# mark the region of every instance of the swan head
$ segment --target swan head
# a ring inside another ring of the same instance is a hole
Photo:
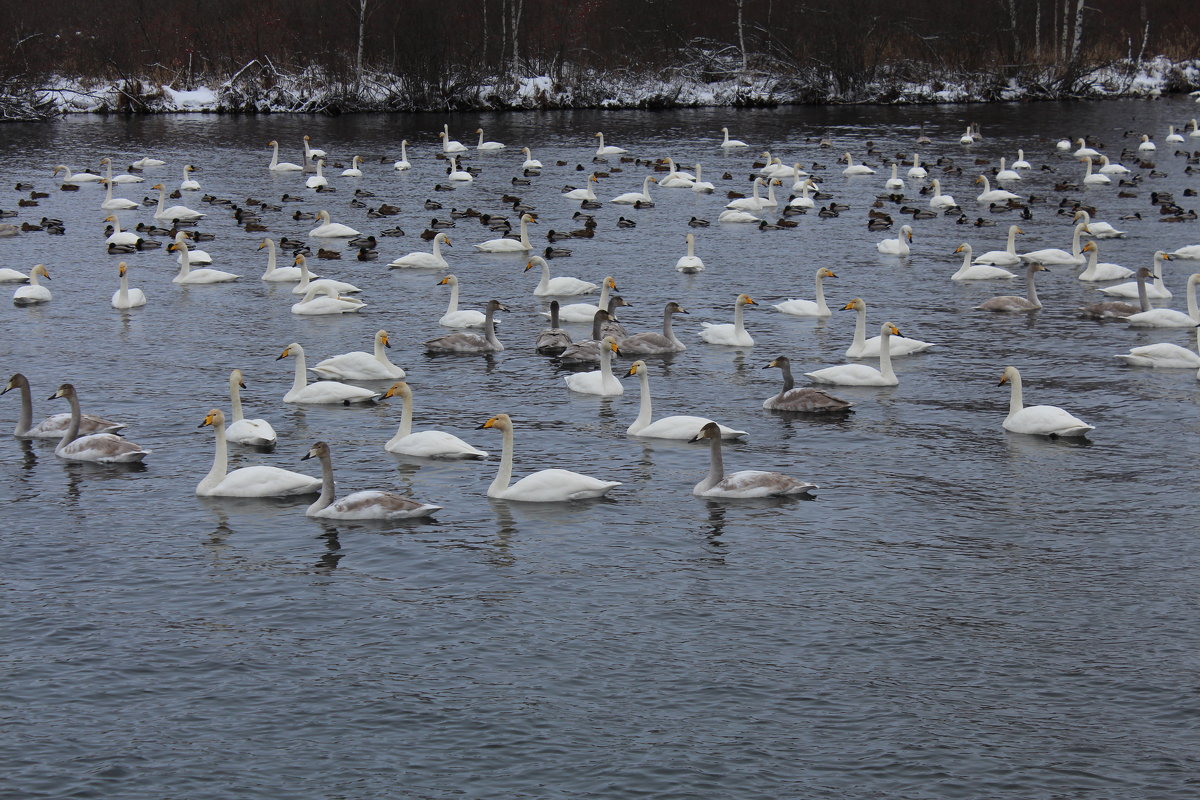
[[[533,256],[524,269],[525,272],[536,267],[544,266],[548,266],[548,262],[541,256]]]
[[[197,427],[204,427],[208,426],[221,427],[225,425],[225,418],[223,413],[220,409],[212,408],[207,414],[204,419]]]
[[[2,394],[17,388],[28,388],[28,382],[25,376],[20,373],[15,373],[0,392]]]
[[[322,221],[328,225],[330,222],[330,216],[327,210],[321,210],[316,213],[315,220]]]
[[[609,276],[604,278],[603,285],[614,292],[619,290],[617,286],[613,277]]]
[[[1098,251],[1098,247],[1094,241],[1089,241],[1082,247],[1082,252],[1094,252]]]
[[[385,347],[391,348],[388,331],[381,329],[375,333],[375,341],[381,344]]]
[[[865,311],[866,310],[865,303],[861,298],[854,298],[845,305],[841,310],[848,310]]]
[[[406,382],[400,381],[393,384],[383,395],[384,399],[398,396],[404,399],[410,399],[412,395],[411,389]]]
[[[306,264],[306,259],[304,255],[300,253],[297,253],[294,258],[293,263],[296,266],[300,266]]]
[[[114,222],[114,223],[119,221],[116,215],[109,215],[102,221],[107,222]]]
[[[257,249],[261,250],[270,246],[272,240],[268,239],[264,239],[260,244]]]
[[[447,139],[449,134],[445,131],[441,131],[443,132],[439,132],[438,137],[441,139]]]
[[[777,368],[784,369],[790,367],[790,360],[785,356],[778,356],[762,368],[764,369]]]
[[[959,245],[954,252],[954,254],[958,254],[964,252],[971,253],[973,250],[972,246],[968,243],[964,243]]]
[[[313,458],[319,458],[323,459],[328,458],[330,453],[328,445],[322,441],[318,441],[307,451],[306,455],[302,456],[300,460],[307,460]]]
[[[1012,366],[1006,366],[1003,371],[1002,375],[997,385],[1003,385],[1006,383],[1018,381],[1020,377],[1018,370]]]
[[[43,264],[37,264],[30,272],[31,275],[36,274],[41,276],[49,281],[50,277],[46,268]]]
[[[303,353],[302,347],[297,343],[292,343],[285,347],[281,354],[275,360],[280,360],[287,357],[297,355]]]
[[[124,277],[127,271],[127,263],[123,261],[119,263],[118,268],[119,276]]]
[[[165,191],[165,188],[163,184],[159,183],[152,186],[150,190],[158,190]]]
[[[637,360],[631,365],[626,375],[626,377],[643,374],[646,370],[646,363],[642,360]]]
[[[235,383],[240,388],[246,388],[244,380],[244,375],[240,369],[234,368],[230,374],[230,379],[231,383]]]
[[[488,312],[503,311],[508,312],[510,309],[497,300],[493,299],[488,302],[486,308]]]
[[[309,142],[311,140],[311,136],[306,134],[302,137],[305,142]]]
[[[688,311],[675,301],[669,301],[666,306],[666,310],[670,313],[674,314],[675,313],[689,314]]]
[[[710,422],[702,426],[698,433],[688,441],[691,442],[696,442],[702,439],[715,439],[719,440],[721,438],[720,429],[716,422]]]
[[[1170,261],[1173,257],[1169,254],[1164,251],[1155,251],[1154,258],[1155,260]]]
[[[619,347],[615,338],[611,336],[605,336],[600,343],[601,349],[607,349],[616,354],[620,354]]]
[[[900,230],[901,235],[911,244],[913,237],[912,230],[911,226],[907,225],[903,225]]]
[[[756,301],[754,301],[749,295],[742,293],[744,294],[739,294],[736,300],[736,305],[740,306],[751,305],[757,305]]]
[[[278,147],[278,143],[277,140],[272,140],[268,142],[266,146],[273,147]]]
[[[67,383],[59,385],[58,389],[47,399],[69,398],[74,397],[76,394],[73,384]]]
[[[448,247],[451,247],[452,245],[450,238],[446,233],[442,232],[437,234],[434,238],[434,240],[443,244]]]
[[[886,322],[881,326],[880,333],[881,336],[903,336],[897,327],[892,322]]]
[[[487,429],[492,428],[504,431],[512,431],[512,425],[511,418],[506,414],[499,414],[490,418],[475,429]]]
[[[71,169],[65,165],[58,165],[53,168],[52,175],[56,175],[61,171],[65,172],[70,175]]]
[[[528,213],[524,213],[521,218],[521,222],[527,223],[536,224],[536,218],[532,215]]]
[[[457,279],[455,275],[448,275],[439,281],[437,285],[455,285],[458,283]]]
[[[832,270],[823,267],[818,270],[818,277],[827,278],[836,278],[838,277]]]

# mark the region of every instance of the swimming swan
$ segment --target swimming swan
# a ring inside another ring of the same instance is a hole
[[[322,466],[321,494],[318,499],[307,508],[305,514],[310,517],[355,521],[362,520],[390,520],[427,517],[440,510],[441,506],[423,503],[393,492],[369,490],[356,492],[335,501],[335,487],[329,447],[324,441],[315,443],[301,459],[319,458]]]
[[[248,419],[244,418],[239,389],[245,388],[244,375],[240,369],[232,369],[229,380],[232,422],[225,429],[225,439],[230,442],[261,447],[275,446],[277,439],[277,435],[271,424],[264,419]]]
[[[17,306],[28,306],[47,302],[52,299],[52,294],[48,287],[42,286],[39,282],[39,276],[50,281],[48,271],[43,264],[37,264],[29,271],[29,284],[17,287],[13,295],[13,303]]]
[[[283,401],[289,403],[320,404],[340,403],[344,405],[359,402],[371,402],[379,396],[378,392],[334,381],[319,381],[313,384],[308,384],[307,379],[304,350],[298,343],[292,343],[285,348],[277,360],[291,356],[296,358],[295,375],[292,387],[283,397]]]
[[[1200,333],[1200,326],[1196,330],[1197,352],[1172,343],[1158,343],[1131,348],[1129,353],[1115,355],[1132,366],[1172,369],[1200,369]]]
[[[498,352],[505,348],[495,335],[494,315],[496,311],[507,311],[510,310],[495,299],[489,301],[485,309],[485,319],[483,325],[484,334],[457,332],[425,341],[426,352],[434,353],[472,354]]]
[[[608,310],[610,293],[619,290],[612,276],[607,276],[602,280],[600,293],[596,303],[573,303],[565,305],[560,308],[560,317],[564,322],[581,323],[588,323],[593,321],[596,312],[601,309]]]
[[[1077,223],[1074,227],[1072,238],[1072,248],[1070,253],[1057,248],[1048,248],[1021,254],[1020,258],[1027,262],[1036,262],[1046,265],[1063,265],[1078,266],[1084,263],[1085,258],[1082,254],[1080,243],[1080,238],[1087,226],[1082,223]]]
[[[820,487],[776,472],[744,470],[725,475],[721,447],[721,431],[716,423],[710,422],[702,427],[690,441],[699,441],[706,438],[711,441],[710,469],[708,475],[694,486],[692,493],[697,496],[720,499],[740,499],[806,495]]]
[[[259,245],[258,250],[268,248],[268,265],[260,280],[271,282],[293,282],[300,281],[303,276],[303,272],[299,266],[281,267],[276,267],[276,242],[270,238],[266,238]],[[320,277],[310,273],[310,278]]]
[[[438,321],[441,326],[453,328],[461,328],[482,327],[485,321],[485,314],[477,310],[458,310],[459,282],[456,276],[447,274],[437,285],[449,285],[452,289],[447,311]]]
[[[743,141],[729,138],[729,129],[726,127],[722,127],[721,131],[723,135],[723,139],[719,146],[724,149],[739,148],[744,148],[749,146]]]
[[[116,309],[128,309],[143,306],[148,302],[143,290],[139,288],[130,289],[128,285],[127,264],[122,261],[119,265],[119,289],[112,295],[111,304]]]
[[[47,417],[36,426],[32,426],[32,406],[30,386],[26,377],[20,373],[15,373],[0,392],[1,395],[16,388],[21,391],[21,408],[19,418],[13,433],[13,437],[27,439],[61,439],[71,424],[71,413],[54,414]],[[80,418],[79,433],[86,435],[97,433],[114,433],[127,426],[92,414],[82,414]]]
[[[329,213],[325,210],[319,210],[316,215],[316,220],[322,223],[310,231],[308,235],[319,238],[337,238],[359,236],[360,232],[344,224],[331,222]]]
[[[717,324],[702,322],[703,327],[699,335],[704,341],[714,344],[734,346],[753,346],[754,340],[744,328],[744,307],[748,305],[758,305],[751,297],[745,294],[740,294],[736,297],[733,323]]]
[[[308,177],[305,184],[307,188],[314,189],[321,188],[329,186],[329,180],[323,175],[324,159],[318,159],[316,165],[316,175]]]
[[[1074,218],[1075,222],[1082,221],[1085,226],[1084,233],[1097,239],[1119,238],[1124,237],[1126,232],[1116,229],[1109,223],[1101,221],[1095,221],[1091,220],[1089,212],[1083,208],[1075,212]]]
[[[1187,292],[1186,299],[1188,311],[1186,314],[1173,309],[1160,308],[1141,311],[1123,318],[1133,327],[1194,327],[1200,324],[1200,306],[1197,301],[1197,283],[1200,283],[1200,273],[1195,273],[1190,276],[1187,283]]]
[[[535,349],[539,354],[554,356],[561,355],[564,350],[571,345],[571,337],[560,327],[559,310],[559,302],[555,300],[550,302],[550,320],[549,327],[540,332],[535,341]]]
[[[482,459],[487,457],[487,452],[474,448],[458,437],[446,432],[437,430],[428,430],[412,433],[413,404],[411,388],[405,382],[396,382],[384,394],[384,399],[399,396],[403,401],[402,417],[397,433],[383,446],[388,452],[410,456],[438,459]]]
[[[443,131],[439,133],[439,137],[442,141],[443,153],[449,154],[463,152],[468,149],[462,143],[456,140],[452,140],[449,133],[448,124],[444,124]]]
[[[559,502],[601,497],[622,483],[601,480],[575,472],[559,469],[545,469],[528,475],[511,485],[514,440],[512,422],[507,414],[500,414],[490,418],[478,427],[501,430],[503,437],[503,452],[497,475],[487,490],[487,497],[499,499],[532,502]]]
[[[432,240],[432,252],[416,251],[396,259],[389,264],[389,268],[412,268],[435,269],[449,269],[449,264],[441,252],[441,245],[452,246],[449,236],[443,232],[438,232]]]
[[[1023,407],[1022,379],[1019,372],[1014,366],[1006,366],[998,384],[1011,383],[1011,390],[1009,412],[1003,423],[1004,429],[1016,433],[1051,436],[1082,436],[1095,427],[1085,423],[1059,407],[1042,405]]]
[[[933,194],[929,202],[929,206],[934,210],[943,210],[957,206],[955,199],[950,195],[942,193],[939,179],[934,178],[932,182]]]
[[[604,336],[600,342],[600,369],[596,371],[577,373],[565,376],[564,381],[569,389],[579,393],[603,396],[618,396],[624,394],[624,388],[612,372],[611,365],[612,354],[620,352],[615,338],[611,336]]]
[[[166,196],[166,191],[164,185],[160,183],[150,188],[159,192],[159,198],[154,218],[161,221],[194,221],[203,218],[205,214],[181,205],[164,208]]]
[[[778,368],[782,371],[783,385],[779,393],[768,398],[763,403],[763,409],[782,411],[810,413],[828,413],[849,411],[853,404],[829,394],[823,390],[806,387],[796,389],[790,367],[790,359],[779,355],[762,369]]]
[[[1162,261],[1172,261],[1174,257],[1160,250],[1155,252],[1153,260],[1153,283],[1144,288],[1149,299],[1172,299],[1173,293],[1164,286],[1162,275]],[[1139,291],[1137,281],[1131,281],[1103,288],[1099,290],[1106,295],[1120,297],[1139,297]]]
[[[291,313],[306,316],[351,313],[360,311],[366,304],[359,300],[352,298],[339,296],[338,292],[333,286],[312,284],[301,300],[291,306]]]
[[[520,240],[505,238],[492,239],[473,246],[477,251],[495,253],[526,253],[532,250],[532,245],[529,239],[527,225],[536,221],[533,216],[526,213],[520,217]]]
[[[639,203],[648,203],[652,202],[649,192],[649,185],[658,181],[654,176],[646,176],[643,182],[643,187],[641,192],[630,192],[624,193],[613,198],[610,202],[617,204],[633,205]]]
[[[713,423],[712,419],[689,415],[678,415],[665,417],[652,422],[652,400],[650,392],[647,365],[643,360],[637,360],[630,366],[627,376],[638,376],[640,383],[640,403],[639,414],[627,430],[627,435],[634,436],[691,441],[702,426]],[[721,438],[733,439],[747,435],[746,431],[737,430],[724,426],[718,425]]]
[[[846,352],[847,358],[878,358],[884,337],[878,336],[869,338],[865,337],[867,309],[863,298],[855,298],[843,306],[842,310],[856,310],[856,322],[853,340]],[[925,351],[935,344],[895,334],[888,338],[891,356],[904,356]]]
[[[1120,265],[1111,263],[1098,263],[1098,246],[1095,241],[1090,241],[1083,246],[1083,252],[1088,254],[1087,266],[1083,272],[1077,276],[1080,281],[1106,281],[1127,278],[1134,275],[1133,271]]]
[[[1005,250],[998,250],[986,251],[974,259],[974,263],[980,265],[988,265],[1000,267],[1015,266],[1021,263],[1021,256],[1016,253],[1016,235],[1025,233],[1018,225],[1009,225],[1007,241]],[[995,277],[1016,277],[1005,269],[1005,275],[998,275]]]
[[[890,238],[877,243],[877,250],[882,254],[902,256],[906,256],[910,254],[911,250],[909,246],[912,240],[912,227],[906,224],[901,226],[895,239]]]
[[[984,264],[972,264],[972,249],[970,244],[964,243],[954,250],[954,254],[964,253],[964,259],[962,265],[950,278],[954,281],[1003,279],[1016,277],[1013,273],[1003,268]]]
[[[540,256],[533,256],[523,271],[528,271],[536,267],[541,266],[541,276],[538,284],[532,293],[536,296],[568,296],[586,294],[594,291],[598,288],[596,284],[581,280],[573,277],[563,276],[551,278],[549,265],[546,259]]]
[[[606,146],[604,142],[604,136],[602,132],[598,132],[593,135],[599,139],[599,144],[595,153],[597,156],[618,155],[629,152],[626,149],[610,145]]]
[[[827,277],[837,278],[837,276],[833,271],[827,268],[821,267],[815,273],[815,301],[802,299],[790,299],[772,306],[777,310],[788,315],[823,318],[831,316],[831,312],[827,305],[823,290],[823,279]]]
[[[619,340],[618,345],[621,352],[626,355],[650,355],[680,352],[687,348],[673,333],[672,326],[672,315],[678,313],[689,314],[684,308],[674,301],[670,301],[664,306],[663,332],[644,332],[625,337]]]
[[[679,258],[675,265],[675,269],[681,273],[690,274],[697,273],[704,270],[705,266],[701,258],[695,255],[695,235],[690,233],[686,235],[687,254]]]
[[[981,175],[976,178],[976,183],[982,183],[984,187],[982,192],[976,198],[978,203],[1001,203],[1016,199],[1020,199],[1020,195],[1001,189],[991,189],[990,182],[986,176]]]
[[[330,357],[319,362],[311,369],[319,378],[365,381],[396,379],[404,378],[406,374],[404,370],[390,362],[385,349],[391,347],[389,335],[386,330],[380,329],[373,336],[373,353],[362,351],[355,351]]]
[[[270,466],[259,465],[240,468],[229,473],[224,412],[214,408],[209,411],[199,427],[212,426],[215,434],[215,454],[211,469],[196,487],[195,493],[200,496],[245,497],[283,497],[317,493],[321,487],[321,480],[301,473]]]
[[[880,340],[882,343],[879,356],[880,366],[878,370],[863,364],[849,364],[829,367],[805,374],[818,383],[865,386],[891,386],[899,383],[892,366],[890,350],[887,345],[890,336],[901,336],[900,331],[892,323],[888,322],[881,326]]]
[[[293,294],[306,294],[313,287],[330,287],[340,294],[348,294],[362,292],[359,288],[349,283],[329,278],[313,279],[317,277],[308,271],[306,257],[301,253],[297,253],[294,260],[294,264],[300,271],[300,282],[291,289]]]
[[[98,433],[87,435],[80,435],[80,430],[82,417],[76,392],[72,384],[66,383],[60,386],[49,399],[64,398],[71,402],[70,420],[68,426],[55,450],[56,455],[64,459],[104,463],[123,463],[140,462],[151,452],[136,444],[111,433]]]
[[[279,145],[277,141],[273,140],[267,144],[274,149],[271,161],[269,165],[270,170],[276,172],[284,172],[303,171],[303,167],[294,163],[286,162],[281,162],[278,160],[279,152]]]
[[[228,282],[241,279],[239,275],[210,268],[191,269],[190,255],[188,246],[185,240],[179,238],[166,247],[169,252],[179,252],[181,256],[180,269],[176,276],[172,279],[172,283],[194,285],[198,285]]]
[[[978,310],[984,310],[996,312],[1025,312],[1041,309],[1042,305],[1037,295],[1035,283],[1035,273],[1042,271],[1049,271],[1039,263],[1034,262],[1029,264],[1026,274],[1027,291],[1028,297],[1009,295],[992,297],[974,308]]]
[[[113,183],[110,181],[106,181],[106,195],[100,206],[102,210],[129,210],[139,208],[139,203],[123,198],[113,198]]]

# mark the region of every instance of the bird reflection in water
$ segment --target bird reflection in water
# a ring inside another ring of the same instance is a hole
[[[331,575],[344,555],[340,542],[337,527],[329,520],[317,520],[324,531],[318,538],[322,539],[326,548],[326,552],[322,553],[312,568],[312,572],[322,575]]]

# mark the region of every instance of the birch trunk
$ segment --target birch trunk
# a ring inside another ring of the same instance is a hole
[[[1083,39],[1083,18],[1084,14],[1085,0],[1076,0],[1075,16],[1074,23],[1074,34],[1071,49],[1071,59],[1072,63],[1077,63],[1079,59],[1081,51]]]
[[[745,45],[743,12],[744,0],[735,0],[737,11],[737,28],[738,32],[739,48],[741,55],[741,70],[744,74],[748,68],[748,64],[747,53]]]

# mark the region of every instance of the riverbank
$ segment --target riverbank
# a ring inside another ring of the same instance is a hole
[[[1122,61],[1067,75],[1055,67],[1015,67],[1004,73],[953,73],[916,65],[894,65],[865,79],[849,81],[819,70],[784,75],[746,74],[720,78],[698,75],[696,70],[678,69],[652,74],[613,73],[559,68],[555,74],[499,80],[448,79],[437,85],[418,84],[400,75],[373,72],[354,82],[336,80],[314,68],[297,75],[278,73],[270,63],[251,62],[227,79],[196,80],[189,89],[141,79],[95,80],[55,75],[0,96],[0,116],[6,119],[36,119],[71,113],[343,113],[393,111],[667,108],[716,106],[747,107],[792,104],[890,104],[1012,102],[1043,100],[1151,97],[1200,90],[1200,59],[1177,61],[1159,57],[1142,62]]]

